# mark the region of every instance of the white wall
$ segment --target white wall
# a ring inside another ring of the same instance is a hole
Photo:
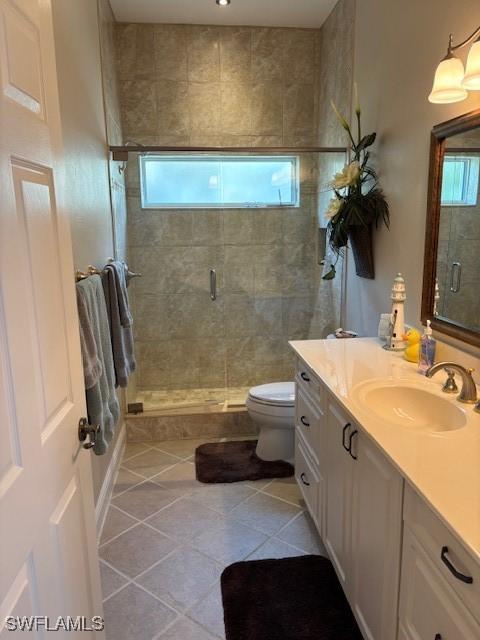
[[[391,232],[383,228],[375,236],[376,280],[370,281],[356,277],[352,258],[348,267],[345,325],[363,335],[376,335],[379,314],[390,310],[389,296],[393,278],[398,271],[404,274],[407,287],[406,320],[419,327],[422,285],[430,132],[433,125],[480,107],[480,92],[471,95],[470,99],[455,105],[432,105],[427,100],[436,66],[445,53],[450,31],[456,41],[463,40],[480,24],[480,1],[473,0],[358,0],[356,14],[354,75],[358,83],[363,113],[363,131],[377,130],[378,136],[374,161],[379,170],[382,184],[391,207]],[[462,50],[461,56],[465,59],[466,51]]]

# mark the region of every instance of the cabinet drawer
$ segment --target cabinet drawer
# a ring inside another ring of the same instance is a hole
[[[324,426],[323,422],[325,418],[323,413],[319,407],[309,399],[309,396],[299,389],[296,398],[295,419],[297,431],[301,433],[309,448],[309,453],[317,466],[319,463],[320,439],[321,430]]]
[[[480,636],[480,628],[438,570],[407,525],[404,530],[401,592],[400,599],[399,638],[406,640],[477,640]]]
[[[295,476],[299,487],[312,517],[318,526],[319,521],[318,516],[318,502],[319,478],[302,442],[301,437],[297,434],[295,450]]]
[[[325,394],[323,385],[318,378],[313,372],[302,360],[297,359],[296,372],[295,380],[297,393],[301,392],[305,394],[323,411],[324,409],[324,400]]]
[[[480,566],[417,493],[408,484],[405,492],[404,519],[422,545],[433,563],[445,580],[457,594],[476,619],[480,622]],[[454,576],[456,570],[464,576],[471,579],[472,583],[463,581],[460,576]]]

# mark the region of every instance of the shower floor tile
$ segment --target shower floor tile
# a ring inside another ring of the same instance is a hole
[[[140,637],[149,640],[224,640],[223,611],[221,603],[219,576],[224,567],[236,560],[323,553],[323,545],[309,519],[295,483],[281,480],[206,485],[195,480],[192,456],[196,447],[212,438],[177,441],[154,442],[137,447],[128,445],[119,477],[127,477],[135,457],[139,457],[138,465],[134,465],[136,474],[149,467],[150,462],[163,466],[166,460],[172,463],[148,481],[137,475],[141,483],[131,486],[128,481],[122,485],[123,489],[113,500],[107,530],[100,548],[103,581],[107,640],[125,637],[132,631],[126,618],[132,614],[142,629]],[[141,616],[146,616],[146,624],[142,624]]]

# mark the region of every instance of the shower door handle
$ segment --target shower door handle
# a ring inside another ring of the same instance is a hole
[[[216,270],[214,269],[210,269],[210,297],[212,301],[215,301],[217,297],[217,287],[216,274]]]
[[[461,280],[461,263],[456,261],[452,263],[451,271],[451,275],[450,292],[456,293],[460,290]]]

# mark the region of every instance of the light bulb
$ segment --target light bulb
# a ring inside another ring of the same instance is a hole
[[[458,58],[449,53],[439,64],[436,70],[433,87],[431,92],[428,98],[430,102],[439,104],[459,102],[467,98],[468,92],[462,86],[462,81],[464,77],[464,69],[462,61]]]
[[[231,0],[216,0],[216,3],[221,6],[225,6],[229,5]]]
[[[462,87],[468,90],[480,90],[480,37],[472,46],[468,55],[465,75],[462,83]]]

